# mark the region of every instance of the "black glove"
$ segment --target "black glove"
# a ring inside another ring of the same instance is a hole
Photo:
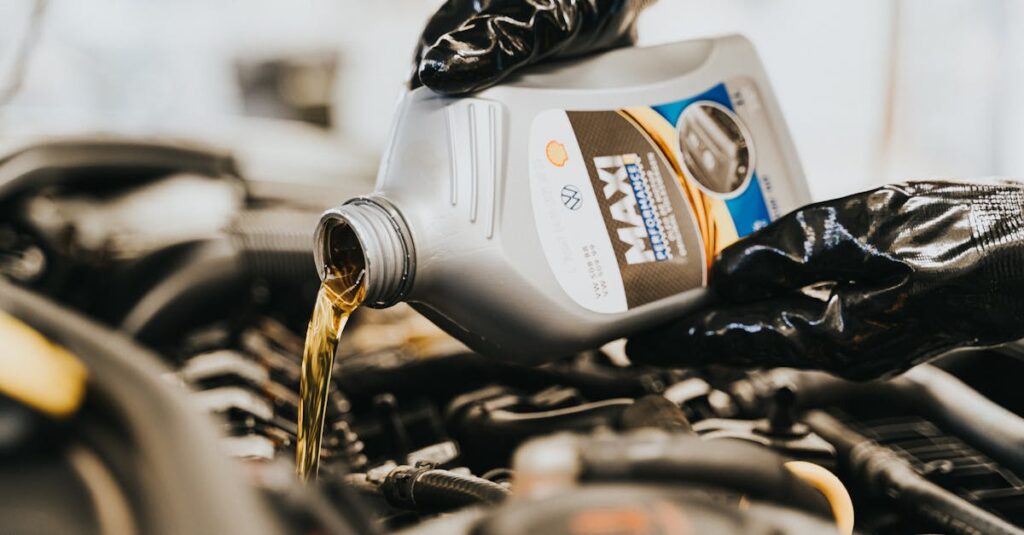
[[[465,94],[494,85],[519,68],[551,58],[573,56],[633,43],[635,39],[635,22],[640,11],[654,0],[448,0],[430,20],[423,32],[417,52],[417,72],[412,82],[413,88],[421,83],[440,93],[451,95]]]
[[[627,350],[633,361],[675,367],[718,363],[745,366],[788,366],[820,369],[851,378],[865,379],[904,370],[914,364],[956,347],[992,345],[1024,337],[1024,186],[1013,183],[974,184],[939,182],[921,182],[890,186],[801,208],[721,252],[711,268],[710,285],[721,301],[709,309],[631,340]]]

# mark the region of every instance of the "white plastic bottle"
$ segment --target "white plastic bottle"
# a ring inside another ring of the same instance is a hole
[[[317,229],[316,258],[319,268],[332,261],[332,249],[358,242],[366,264],[367,306],[383,308],[405,300],[441,327],[482,354],[528,363],[550,360],[652,327],[701,305],[709,262],[725,246],[811,199],[796,155],[765,73],[750,42],[740,36],[730,36],[644,48],[626,48],[575,61],[547,65],[468,98],[443,98],[422,87],[410,92],[401,101],[373,194],[351,200],[325,213]]]

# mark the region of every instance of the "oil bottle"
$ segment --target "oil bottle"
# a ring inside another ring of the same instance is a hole
[[[450,333],[483,354],[524,363],[539,363],[610,341],[669,320],[702,305],[709,263],[722,248],[811,199],[796,154],[763,68],[750,42],[737,35],[643,48],[626,48],[579,60],[543,66],[469,98],[446,98],[421,88],[406,93],[399,105],[373,194],[356,198],[324,213],[316,232],[315,258],[322,274],[346,263],[332,253],[332,242],[357,242],[365,265],[365,305],[384,308],[404,300]]]

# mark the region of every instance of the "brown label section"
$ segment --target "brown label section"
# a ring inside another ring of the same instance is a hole
[[[567,112],[581,151],[623,279],[628,307],[632,308],[701,286],[705,277],[700,239],[689,204],[684,198],[679,184],[659,148],[629,119],[617,111]]]

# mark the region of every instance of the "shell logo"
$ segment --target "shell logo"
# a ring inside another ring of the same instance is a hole
[[[545,149],[546,157],[550,163],[557,167],[563,167],[568,159],[568,154],[564,145],[554,140],[550,140],[547,144]]]

